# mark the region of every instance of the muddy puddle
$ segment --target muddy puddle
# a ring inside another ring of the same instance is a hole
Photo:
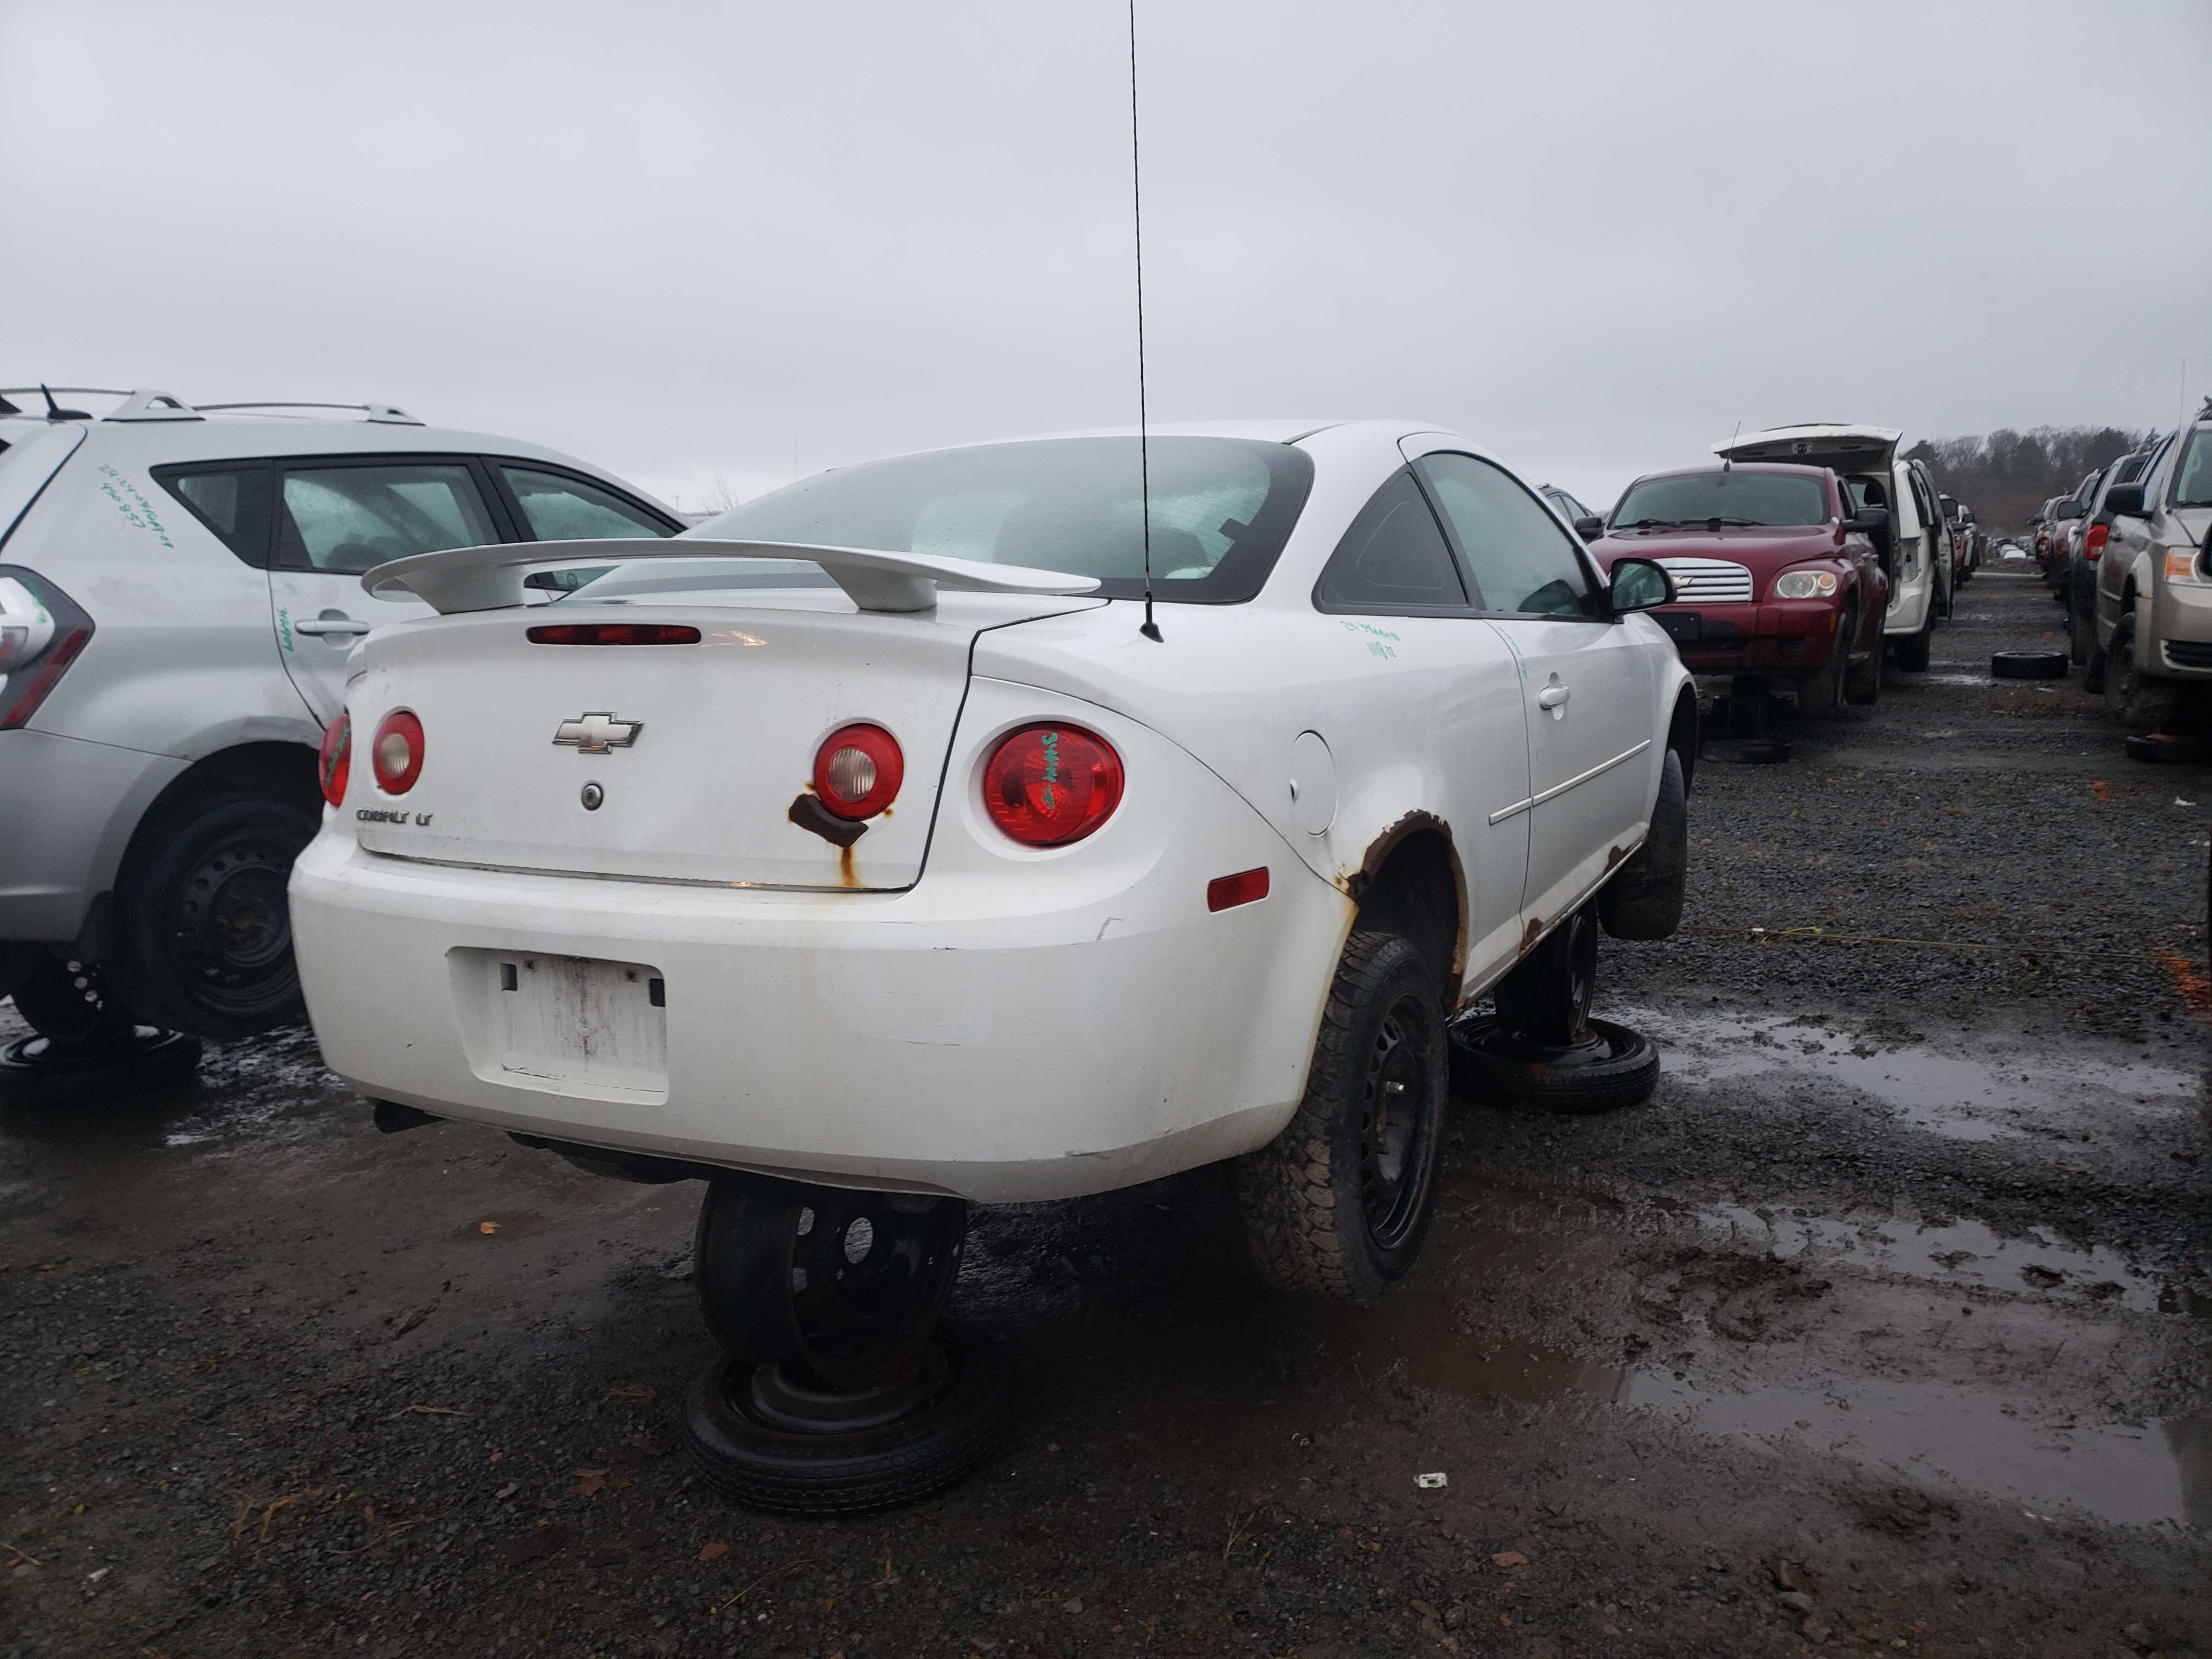
[[[2212,1411],[2166,1419],[2055,1409],[2033,1364],[1996,1379],[1887,1376],[1808,1361],[1803,1344],[1787,1342],[1775,1354],[1729,1343],[1619,1365],[1481,1329],[1451,1281],[1453,1271],[1534,1273],[1557,1280],[1558,1295],[1579,1295],[1594,1263],[1573,1242],[1468,1227],[1445,1216],[1428,1247],[1444,1271],[1425,1261],[1412,1279],[1376,1309],[1302,1309],[1294,1316],[1336,1381],[1364,1393],[1393,1373],[1407,1383],[1488,1406],[1500,1401],[1564,1412],[1639,1411],[1698,1434],[1835,1457],[1939,1496],[1981,1495],[2008,1502],[2040,1518],[2085,1515],[2122,1524],[2177,1523],[2212,1532]],[[2203,1315],[2201,1297],[2162,1289],[2113,1254],[2033,1239],[2005,1240],[1971,1220],[1925,1226],[1800,1214],[1762,1218],[1723,1204],[1692,1212],[1688,1227],[1713,1244],[1865,1278],[1853,1287],[1909,1322],[1940,1285],[1987,1296],[2082,1292],[2074,1308],[2108,1308],[2120,1316]],[[2107,1342],[2130,1340],[2124,1325],[2100,1334]],[[1462,1210],[1480,1200],[1462,1188]]]
[[[2130,1405],[2164,1361],[2131,1369],[2081,1356],[2179,1352],[2160,1334],[2190,1340],[2209,1307],[2198,1291],[2160,1284],[2111,1249],[2079,1248],[2044,1235],[2005,1238],[1973,1219],[1818,1213],[1729,1204],[1632,1207],[1583,1194],[1498,1187],[1458,1171],[1449,1176],[1423,1258],[1412,1277],[1376,1308],[1346,1308],[1257,1294],[1233,1261],[1234,1237],[1190,1240],[1176,1269],[1125,1258],[1085,1272],[1092,1290],[1134,1277],[1182,1279],[1169,1307],[1112,1311],[1089,1297],[1074,1322],[1038,1329],[1038,1369],[1158,1366],[1215,1403],[1186,1398],[1214,1438],[1277,1437],[1295,1400],[1374,1398],[1396,1387],[1567,1417],[1642,1416],[1660,1430],[1658,1458],[1688,1455],[1698,1437],[1856,1466],[1873,1486],[1895,1486],[1942,1502],[1993,1498],[2036,1516],[2212,1528],[2212,1411],[2160,1418]],[[1176,1204],[1130,1218],[1137,1228],[1172,1230]]]
[[[1834,1023],[1812,1018],[1674,1013],[1632,1008],[1620,1016],[1653,1033],[1662,1048],[1666,1075],[1678,1085],[1701,1086],[1768,1076],[1785,1084],[1838,1084],[1882,1103],[1907,1127],[1958,1140],[1983,1141],[2045,1133],[2062,1121],[2070,1124],[2087,1106],[2145,1117],[2168,1117],[2199,1109],[2206,1091],[2200,1074],[2154,1063],[2038,1054],[2031,1069],[2014,1053],[1975,1054],[1923,1042],[1897,1043],[1850,1031]]]

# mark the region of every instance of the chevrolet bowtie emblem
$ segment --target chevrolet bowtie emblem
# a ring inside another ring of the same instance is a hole
[[[580,719],[562,720],[551,740],[557,745],[576,746],[584,753],[605,753],[613,748],[633,746],[642,730],[644,722],[620,720],[609,712],[586,712]]]

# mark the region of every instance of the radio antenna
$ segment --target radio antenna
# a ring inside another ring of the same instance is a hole
[[[1133,223],[1134,237],[1138,374],[1139,400],[1139,448],[1145,619],[1139,632],[1158,643],[1164,638],[1154,619],[1152,580],[1150,550],[1148,436],[1148,416],[1146,403],[1141,235],[1141,198],[1138,109],[1137,52],[1133,0],[1128,0],[1127,14],[1130,56]]]
[[[1729,442],[1729,453],[1723,456],[1723,473],[1732,471],[1733,460],[1733,450],[1741,432],[1741,422],[1740,418],[1736,423]]]

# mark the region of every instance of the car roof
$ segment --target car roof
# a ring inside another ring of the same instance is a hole
[[[143,465],[172,462],[434,452],[483,454],[540,461],[606,480],[672,515],[674,510],[606,468],[543,445],[498,434],[429,425],[390,404],[286,402],[195,407],[166,392],[144,387],[125,393],[111,389],[53,386],[57,403],[80,410],[83,397],[121,399],[105,412],[57,421],[46,413],[41,389],[0,388],[0,394],[19,412],[0,415],[0,449],[58,423],[82,428],[101,452],[125,455]]]
[[[1731,465],[1716,463],[1671,469],[1640,475],[1634,480],[1635,483],[1670,477],[1715,475],[1728,471],[1763,474],[1795,475],[1819,478],[1826,477],[1831,470],[1823,466],[1800,464],[1762,461],[1738,461]]]

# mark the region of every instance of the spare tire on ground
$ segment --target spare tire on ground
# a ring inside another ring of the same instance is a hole
[[[1990,670],[1994,678],[2001,679],[2050,679],[2064,678],[2069,669],[2069,654],[2061,651],[2007,651],[1993,653],[1990,661]]]
[[[2124,740],[2125,753],[2131,758],[2149,763],[2187,763],[2203,762],[2208,757],[2206,745],[2197,738],[2166,732],[2128,734]]]
[[[684,1436],[695,1463],[709,1486],[737,1504],[770,1513],[819,1517],[871,1513],[917,1500],[956,1484],[984,1462],[1012,1416],[1013,1370],[1002,1348],[982,1331],[958,1322],[943,1321],[937,1326],[921,1364],[913,1375],[896,1383],[850,1394],[822,1389],[777,1365],[753,1366],[719,1354],[691,1389],[684,1411]]]
[[[1590,1018],[1589,1037],[1577,1043],[1549,1046],[1509,1036],[1497,1018],[1486,1016],[1460,1021],[1450,1030],[1450,1066],[1454,1093],[1482,1103],[1580,1115],[1607,1111],[1642,1103],[1652,1095],[1662,1070],[1656,1043],[1644,1034],[1609,1021]]]
[[[0,1045],[0,1107],[44,1109],[105,1104],[125,1097],[184,1084],[193,1077],[203,1056],[200,1042],[183,1034],[140,1025],[94,1044],[66,1043],[40,1034]]]

